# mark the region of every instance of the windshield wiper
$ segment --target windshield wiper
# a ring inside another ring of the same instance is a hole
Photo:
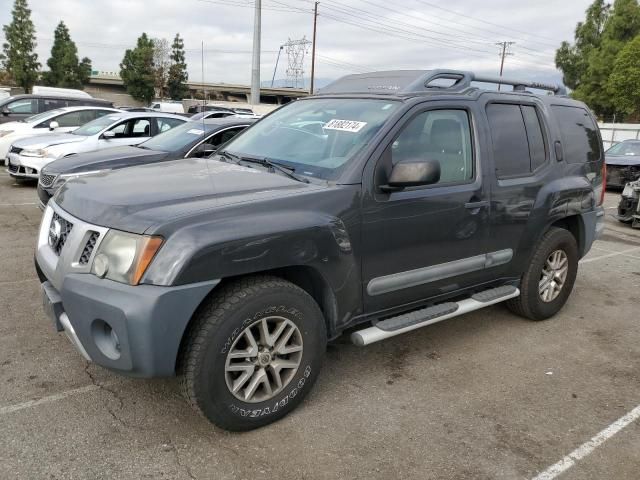
[[[238,155],[229,152],[225,150],[224,151],[218,152],[216,153],[220,156],[228,160],[234,161],[236,163],[244,159]]]
[[[277,170],[291,178],[297,181],[304,183],[310,183],[308,179],[295,174],[295,168],[278,163],[271,160],[266,157],[262,158],[242,158],[238,157],[243,161],[251,163],[255,163],[274,170]]]

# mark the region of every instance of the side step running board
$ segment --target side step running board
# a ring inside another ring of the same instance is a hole
[[[355,345],[363,346],[429,325],[510,299],[520,295],[519,289],[512,286],[503,286],[474,294],[469,298],[456,302],[448,302],[407,313],[378,322],[372,326],[351,334],[351,340]]]

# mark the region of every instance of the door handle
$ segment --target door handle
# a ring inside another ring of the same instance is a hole
[[[477,201],[475,202],[469,202],[465,203],[465,208],[468,209],[472,209],[474,210],[486,207],[489,207],[490,203],[489,201]]]

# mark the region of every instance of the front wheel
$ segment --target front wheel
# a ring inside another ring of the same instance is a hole
[[[312,387],[320,370],[326,346],[326,332],[322,313],[312,297],[295,285],[279,278],[263,276],[246,278],[224,286],[208,303],[199,309],[183,346],[179,372],[183,393],[191,405],[213,423],[227,430],[238,431],[254,429],[276,421],[295,409]]]
[[[507,307],[516,314],[534,320],[543,320],[553,316],[564,306],[572,290],[576,278],[579,257],[576,240],[568,230],[560,228],[552,227],[544,235],[536,248],[530,263],[521,280],[521,295],[506,302]]]

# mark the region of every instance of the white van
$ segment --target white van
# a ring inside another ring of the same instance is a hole
[[[160,112],[180,114],[185,114],[184,108],[182,103],[175,101],[176,102],[170,101],[167,102],[163,101],[155,101],[151,103],[149,108],[153,109],[155,111]]]
[[[90,94],[82,90],[62,88],[45,86],[34,86],[32,89],[32,95],[49,96],[58,96],[71,97],[88,98],[92,98]]]

